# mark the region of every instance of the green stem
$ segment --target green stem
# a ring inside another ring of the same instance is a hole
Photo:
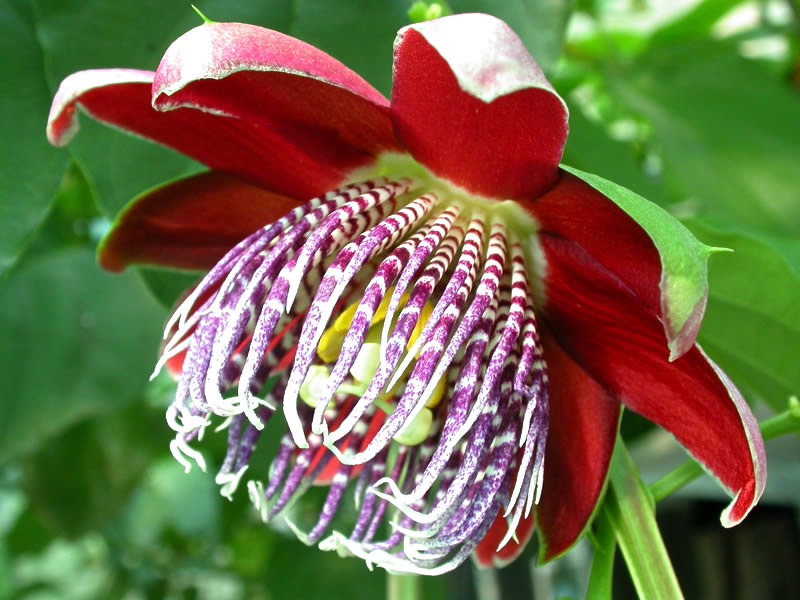
[[[656,502],[660,501],[674,493],[701,475],[703,471],[699,464],[693,460],[689,460],[650,485],[650,492]],[[795,396],[789,399],[789,408],[785,411],[764,421],[760,425],[762,435],[765,440],[773,439],[787,434],[800,432],[800,403]]]
[[[597,525],[593,541],[593,558],[586,596],[587,600],[612,600],[612,589],[613,569],[616,547],[616,532],[612,521],[605,506],[602,506],[595,521]]]
[[[696,461],[690,460],[675,469],[654,483],[650,487],[650,491],[655,501],[658,502],[674,493],[698,477],[703,473],[702,469]]]
[[[415,575],[398,575],[387,573],[387,600],[421,600],[422,596],[421,589],[421,582],[419,577]]]
[[[620,436],[612,460],[610,480],[604,507],[616,533],[617,541],[640,600],[670,600],[683,598],[680,588],[655,519],[653,500]]]

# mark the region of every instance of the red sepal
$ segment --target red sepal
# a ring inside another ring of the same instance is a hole
[[[386,150],[401,151],[394,136],[386,99],[358,75],[334,58],[306,43],[275,31],[241,23],[217,23],[196,27],[177,39],[167,50],[157,70],[153,87],[153,106],[160,111],[186,107],[233,116],[246,122],[260,123],[279,132],[309,153],[322,152],[330,153],[328,160],[332,165],[352,161],[354,167],[363,164],[365,159]]]
[[[146,192],[133,200],[118,216],[111,230],[101,242],[98,251],[98,261],[103,268],[117,273],[132,264],[144,264],[184,269],[206,270],[211,268],[225,253],[255,230],[280,218],[301,203],[293,198],[274,193],[219,172],[211,171],[172,182]]]
[[[79,71],[67,77],[61,84],[52,104],[47,131],[50,142],[59,146],[67,144],[78,131],[76,106],[80,106],[94,119],[171,148],[212,168],[231,173],[280,193],[299,198],[308,199],[338,186],[355,167],[369,164],[373,159],[370,155],[304,129],[280,127],[189,108],[158,112],[151,107],[152,72],[119,69]]]
[[[544,465],[544,479],[541,497],[536,512],[541,541],[540,556],[543,562],[553,559],[570,549],[585,530],[604,489],[619,425],[621,407],[600,384],[566,354],[550,331],[543,331],[542,341],[549,374],[550,420]]]
[[[645,230],[612,201],[585,182],[571,174],[561,170],[558,183],[545,194],[534,200],[519,201],[537,221],[542,231],[575,242],[607,270],[621,279],[653,314],[660,315],[662,308],[660,284],[662,275],[662,265],[657,249]]]
[[[515,531],[517,540],[511,540],[502,548],[498,550],[498,546],[508,532],[507,518],[503,516],[506,509],[501,507],[492,525],[486,535],[474,550],[473,555],[474,560],[481,567],[503,567],[514,561],[526,547],[534,530],[534,512],[530,513],[528,517],[523,517],[518,524]]]
[[[517,36],[504,22],[488,15],[462,14],[408,26],[399,32],[395,44],[391,109],[396,133],[413,157],[437,175],[473,193],[497,199],[536,197],[555,183],[568,128],[566,106],[550,85]]]
[[[386,419],[386,415],[382,411],[378,410],[373,417],[366,433],[358,450],[359,452],[364,450],[374,438],[380,429]],[[331,457],[328,463],[323,470],[314,481],[314,485],[326,486],[331,484],[336,473],[342,465],[340,461],[335,457]],[[358,465],[351,471],[350,478],[352,479],[359,475],[363,468],[363,465]],[[346,444],[351,434],[344,438]]]
[[[546,314],[548,325],[564,350],[610,393],[631,409],[670,432],[735,498],[722,514],[722,523],[728,527],[741,521],[762,495],[766,479],[766,462],[762,438],[753,415],[733,383],[695,346],[678,359],[670,362],[663,325],[622,280],[608,271],[576,243],[543,233],[539,238],[547,265],[546,283],[548,299]]]

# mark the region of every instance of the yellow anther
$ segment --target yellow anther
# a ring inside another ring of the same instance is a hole
[[[368,382],[374,377],[380,362],[379,343],[364,343],[360,349],[350,369],[350,373],[355,380],[362,382]]]
[[[351,325],[356,313],[359,303],[354,303],[349,306],[337,317],[332,325],[321,336],[317,351],[318,356],[325,362],[335,362],[339,355],[346,334]],[[391,295],[394,288],[390,288],[377,309],[371,321],[371,326],[382,322],[386,315]],[[406,300],[405,298],[400,302],[404,304]]]
[[[323,362],[330,363],[335,362],[339,356],[345,336],[351,325],[358,307],[358,302],[352,304],[339,314],[332,325],[325,330],[320,339],[317,350],[317,354]],[[422,308],[419,318],[407,344],[409,350],[419,337],[433,310],[431,304],[427,303]],[[391,296],[394,288],[390,287],[377,309],[370,323],[371,328],[383,322],[386,316]],[[405,294],[400,299],[399,308],[403,308],[409,299],[409,295]]]
[[[344,334],[338,331],[332,326],[323,332],[318,345],[317,352],[318,356],[323,362],[330,363],[335,362],[339,355],[344,339]]]
[[[443,376],[439,381],[437,385],[434,389],[430,397],[426,402],[426,407],[433,408],[437,406],[441,401],[444,395],[446,388],[446,380]]]
[[[411,348],[420,336],[433,311],[431,304],[426,302],[423,306],[418,320],[407,344],[407,349],[411,349]],[[407,296],[402,296],[401,305],[404,306],[407,300]]]
[[[441,401],[444,396],[446,388],[446,381],[443,377],[435,387],[431,395],[426,402],[425,406],[428,408],[435,408]],[[381,394],[380,398],[384,400],[388,401],[397,396],[399,391],[402,395],[402,388],[405,384],[405,380],[401,379],[388,393]]]
[[[321,397],[330,374],[330,369],[322,365],[311,365],[299,390],[300,399],[311,407],[316,407]]]
[[[299,392],[301,400],[311,407],[315,407],[319,404],[330,375],[330,368],[323,365],[313,365],[310,366]],[[342,383],[337,389],[337,393],[351,394],[361,397],[367,390],[369,379],[365,382],[354,380]],[[330,399],[328,406],[330,407],[334,405],[334,400]]]
[[[349,370],[353,382],[341,385],[338,391],[363,395],[376,373],[380,362],[380,341],[381,330],[379,326],[386,317],[389,303],[393,288],[390,288],[374,314],[366,338]],[[345,309],[322,335],[317,350],[318,357],[325,363],[333,363],[338,359],[346,334],[350,327],[357,311],[358,303],[354,303]],[[309,405],[316,407],[330,372],[330,368],[320,365],[311,367],[300,391],[301,398]],[[432,305],[426,302],[420,311],[420,315],[407,343],[407,349],[411,349],[420,336],[433,311]],[[427,402],[423,413],[437,406],[445,395],[446,383],[444,377],[436,386]],[[393,398],[400,387],[406,382],[404,376],[395,385],[393,389],[380,395],[380,399],[387,400]],[[403,308],[408,300],[409,294],[401,296],[399,307]],[[417,417],[423,421],[428,417]]]
[[[428,436],[431,430],[433,419],[433,414],[431,410],[427,408],[423,408],[419,414],[396,434],[392,438],[399,443],[410,446],[422,443]]]

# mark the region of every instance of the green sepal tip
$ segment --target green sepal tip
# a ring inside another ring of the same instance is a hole
[[[207,25],[216,24],[217,22],[212,20],[208,18],[193,4],[191,4],[191,8],[198,14],[203,21],[205,25]]]

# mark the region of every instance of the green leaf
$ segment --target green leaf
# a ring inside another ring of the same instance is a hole
[[[26,554],[36,554],[44,551],[51,542],[53,537],[51,532],[38,514],[33,511],[28,503],[25,495],[21,488],[22,483],[21,477],[17,477],[20,481],[14,483],[12,488],[6,493],[18,495],[18,499],[23,509],[16,519],[10,531],[4,532],[3,536],[11,554],[15,556]],[[3,509],[5,514],[14,514],[13,508],[4,504]]]
[[[126,67],[154,70],[168,45],[183,33],[201,23],[188,2],[150,0],[139,2],[104,2],[87,4],[80,0],[65,0],[60,2],[34,1],[37,30],[42,46],[51,95],[64,77],[75,71],[92,68]],[[170,179],[197,172],[202,166],[170,150],[101,125],[84,116],[80,121],[81,131],[68,148],[86,173],[99,204],[109,216],[113,216],[133,197],[142,191]],[[284,31],[289,30],[291,7],[289,0],[252,3],[232,3],[225,0],[195,2],[199,9],[213,19],[220,21],[244,21]],[[35,113],[41,120],[37,134],[44,138],[43,131],[49,100],[40,112]],[[63,149],[59,156],[66,158]]]
[[[494,0],[451,0],[450,4],[455,12],[481,12],[494,15],[508,23],[519,36],[531,54],[545,72],[549,72],[561,54],[567,22],[571,13],[572,0],[507,0],[501,3]]]
[[[217,541],[220,533],[220,506],[222,501],[212,475],[195,469],[188,473],[171,457],[165,457],[151,465],[142,483],[120,521],[126,542],[139,549],[150,550],[160,542],[166,532],[175,532],[183,536],[198,538],[209,544]]]
[[[409,23],[408,10],[411,4],[408,0],[390,0],[382,2],[368,2],[349,0],[333,3],[326,0],[297,0],[294,4],[296,18],[289,33],[331,54],[358,73],[388,97],[391,88],[392,44],[397,31]],[[516,31],[543,69],[548,70],[559,56],[571,4],[568,0],[511,0],[499,3],[492,0],[454,0],[448,3],[455,13],[481,12],[495,15],[509,23]]]
[[[38,234],[24,256],[17,264],[17,268],[24,268],[25,262],[41,254],[69,246],[87,246],[96,243],[98,233],[107,226],[107,220],[100,215],[92,194],[84,175],[74,162],[71,160],[54,197],[53,204],[47,219],[39,229]]]
[[[79,248],[50,253],[32,260],[10,277],[0,292],[0,330],[8,343],[0,344],[0,381],[6,382],[8,392],[0,405],[0,464],[12,456],[33,449],[48,438],[81,418],[122,406],[140,397],[152,368],[160,338],[159,332],[164,313],[148,295],[134,275],[112,276],[101,272],[94,263],[93,253],[88,249]]]
[[[797,191],[800,187],[800,172],[797,168],[798,142],[800,138],[800,105],[795,94],[757,66],[739,56],[732,47],[708,41],[669,46],[644,54],[631,71],[608,75],[611,88],[628,107],[649,120],[653,128],[653,140],[661,150],[664,166],[663,176],[685,192],[697,207],[697,215],[713,214],[754,227],[785,233],[800,231],[800,204]]]
[[[444,16],[448,16],[454,13],[445,0],[427,2],[419,0],[413,2],[407,13],[409,18],[412,23],[416,23],[436,19]]]
[[[14,585],[14,576],[12,570],[11,558],[5,540],[1,540],[0,543],[0,597],[7,598],[12,597]]]
[[[653,201],[663,205],[665,201],[664,189],[655,178],[647,176],[643,168],[641,162],[635,154],[631,145],[612,139],[599,124],[589,120],[583,113],[579,107],[571,105],[569,121],[570,129],[569,135],[564,153],[563,162],[589,172],[599,174]]]
[[[703,242],[732,248],[735,252],[714,258],[709,271],[709,297],[707,313],[699,337],[701,343],[739,386],[763,399],[776,410],[783,409],[788,396],[800,391],[800,371],[797,367],[797,358],[800,353],[800,263],[786,258],[782,249],[800,245],[797,240],[750,234],[704,220],[695,219],[684,222]]]
[[[713,25],[736,6],[740,4],[745,0],[705,0],[696,4],[693,8],[674,20],[653,32],[648,39],[651,46],[665,45],[672,43],[685,43],[688,39],[703,37],[710,37]]]
[[[380,570],[368,571],[361,560],[343,559],[333,552],[322,552],[316,548],[305,547],[296,540],[275,535],[273,548],[264,572],[268,587],[273,591],[276,598],[315,598],[337,600],[373,600],[385,597],[385,573]],[[423,583],[426,588],[421,596],[427,600],[445,596],[428,592],[428,586],[437,586],[439,578],[425,577]],[[319,574],[319,577],[309,577],[309,573]]]
[[[682,339],[682,331],[699,303],[704,299],[707,289],[707,258],[715,249],[702,244],[678,221],[663,209],[631,191],[603,178],[562,165],[562,168],[578,177],[605,195],[641,226],[650,237],[659,253],[662,267],[661,289],[666,320],[665,326],[672,356],[680,355],[686,340]]]
[[[568,59],[590,63],[600,61],[625,59],[640,54],[647,45],[646,35],[643,31],[631,30],[610,30],[603,28],[575,39],[571,39],[567,42],[566,51]]]
[[[392,44],[397,31],[408,23],[407,11],[410,4],[407,0],[385,0],[381,2],[366,2],[355,0],[331,2],[327,0],[296,0],[294,4],[295,18],[289,33],[327,52],[352,69],[388,97],[391,87],[392,63]]]
[[[70,538],[75,538],[103,525],[116,514],[127,500],[153,457],[170,440],[166,427],[162,427],[162,440],[152,434],[158,427],[140,406],[131,405],[124,410],[81,422],[45,444],[40,450],[23,461],[25,490],[34,509],[60,533]]]
[[[154,268],[136,268],[145,285],[157,301],[166,309],[173,309],[181,295],[196,283],[204,274]]]
[[[0,181],[0,276],[14,264],[48,214],[54,194],[68,162],[68,156],[49,146],[44,133],[45,122],[50,102],[50,93],[44,78],[42,52],[38,42],[30,6],[26,0],[10,0],[0,12],[0,88],[0,130],[4,132],[4,141],[0,146],[0,164],[4,170]]]

